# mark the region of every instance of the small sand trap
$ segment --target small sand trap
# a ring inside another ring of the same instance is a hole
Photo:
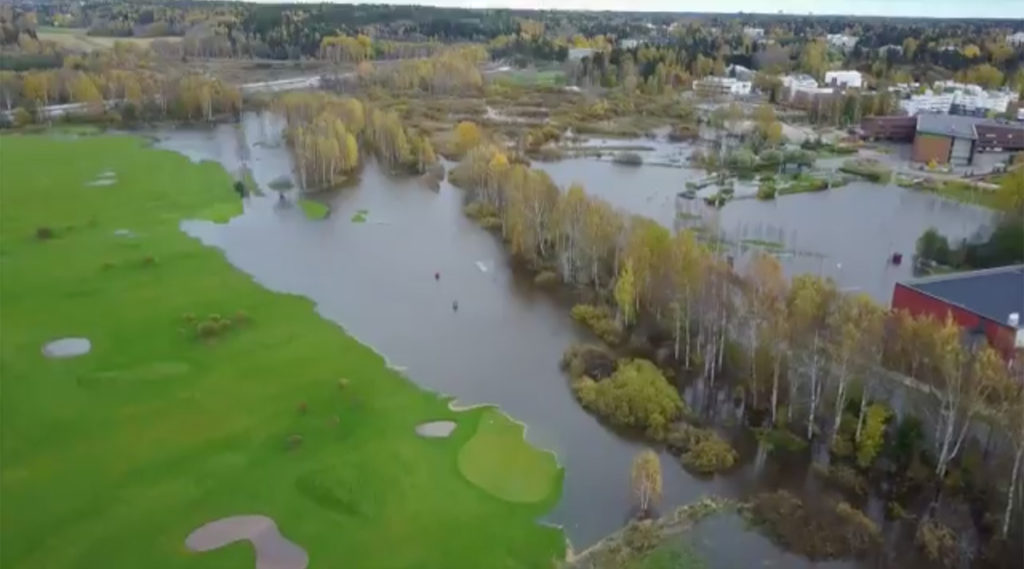
[[[117,182],[117,177],[115,172],[111,171],[105,171],[100,173],[96,179],[85,184],[90,187],[109,186]]]
[[[452,421],[434,421],[417,425],[415,431],[419,436],[429,438],[447,438],[453,432],[456,427],[456,423]]]
[[[214,550],[239,540],[249,540],[255,551],[256,569],[305,569],[308,564],[308,556],[305,550],[283,536],[272,519],[261,515],[240,515],[220,519],[206,524],[193,531],[185,540],[186,547],[192,551],[201,552]]]
[[[70,337],[60,339],[50,342],[43,347],[42,351],[45,356],[51,358],[65,358],[76,357],[88,353],[91,349],[91,342],[85,338]]]

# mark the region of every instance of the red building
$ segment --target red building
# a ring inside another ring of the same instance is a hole
[[[949,313],[954,320],[970,334],[985,335],[989,344],[1001,352],[1008,362],[1012,359],[1015,348],[1024,347],[1024,330],[1021,319],[1024,314],[1024,265],[1011,266],[925,278],[896,284],[892,300],[892,309],[904,309],[915,315],[929,314],[943,321]]]

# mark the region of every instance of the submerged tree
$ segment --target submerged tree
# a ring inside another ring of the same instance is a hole
[[[631,487],[641,514],[646,516],[655,505],[660,501],[662,490],[662,477],[660,460],[657,454],[651,449],[645,449],[637,454],[633,460],[631,472]]]

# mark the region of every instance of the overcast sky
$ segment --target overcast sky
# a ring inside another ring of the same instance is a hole
[[[875,15],[921,17],[944,17],[948,18],[967,17],[1024,19],[1024,0],[664,0],[384,0],[378,2],[464,7],[525,8],[531,9],[683,11],[694,12],[770,12],[832,14]]]

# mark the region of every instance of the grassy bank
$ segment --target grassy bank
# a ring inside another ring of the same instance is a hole
[[[508,502],[471,483],[458,469],[459,450],[476,435],[487,408],[455,413],[439,396],[425,392],[385,366],[382,358],[315,314],[308,299],[269,292],[229,265],[219,251],[204,247],[178,230],[179,219],[202,217],[223,220],[242,211],[229,175],[213,163],[193,164],[180,155],[148,149],[131,137],[101,136],[71,140],[29,135],[0,138],[0,289],[3,299],[0,357],[0,490],[3,496],[1,566],[12,569],[43,567],[161,568],[253,567],[253,549],[243,542],[200,555],[186,551],[183,539],[203,523],[240,513],[272,516],[283,534],[308,552],[311,567],[548,567],[565,552],[562,531],[534,523],[557,499],[562,474],[551,460],[538,475],[535,460],[529,475],[535,482],[526,501]],[[91,339],[92,353],[72,359],[46,359],[39,350],[44,343],[68,335]],[[444,418],[459,423],[450,439],[424,439],[414,435],[415,424]],[[488,472],[488,484],[503,487],[523,474],[512,464],[500,472]],[[87,185],[104,171],[116,173],[116,183],[100,187]],[[511,444],[508,437],[494,437],[494,445]],[[536,485],[550,489],[541,498]]]

